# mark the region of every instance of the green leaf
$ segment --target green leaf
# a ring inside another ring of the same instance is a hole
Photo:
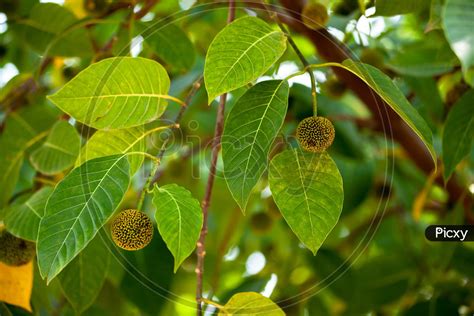
[[[452,49],[461,62],[462,67],[465,79],[471,86],[474,86],[474,35],[472,31],[474,27],[474,2],[470,0],[446,0],[444,13],[443,16],[443,23],[446,36],[450,44]]]
[[[255,17],[251,17],[247,16],[236,20],[232,23],[228,25],[220,32],[216,36],[209,47],[206,58],[204,70],[204,79],[208,95],[209,104],[215,98],[221,94],[243,86],[256,79],[268,70],[282,55],[286,48],[286,38],[283,32],[273,29],[263,21]]]
[[[389,77],[375,67],[350,60],[345,60],[342,65],[342,67],[358,76],[382,98],[409,126],[419,137],[423,142],[429,151],[435,165],[437,161],[432,142],[432,133],[428,125],[415,109],[408,101],[400,89],[392,81]]]
[[[31,154],[30,160],[35,169],[44,174],[50,175],[58,173],[72,166],[78,155],[81,147],[81,142],[80,137],[75,128],[66,121],[58,121],[53,127],[44,143]]]
[[[90,307],[97,297],[105,281],[110,261],[110,252],[101,235],[97,235],[84,250],[75,257],[75,258],[58,276],[60,285],[64,294],[76,312],[80,314]]]
[[[448,179],[456,166],[469,152],[473,143],[474,135],[474,114],[473,110],[474,98],[474,90],[470,90],[461,97],[451,109],[446,120],[444,129],[442,143],[444,167],[444,178]]]
[[[129,164],[126,156],[119,155],[93,159],[74,169],[56,186],[46,205],[45,214],[40,223],[37,246],[38,262],[41,276],[49,282],[70,262],[83,250],[112,215],[118,206],[127,190],[130,181]]]
[[[244,212],[246,207],[250,193],[263,174],[267,167],[268,154],[272,144],[282,125],[285,117],[288,105],[289,86],[286,81],[273,80],[260,82],[251,88],[235,103],[226,120],[224,132],[222,138],[222,155],[224,166],[224,175],[232,195]]]
[[[74,56],[85,57],[93,55],[92,45],[85,28],[77,24],[79,20],[68,10],[62,6],[52,3],[41,3],[34,6],[31,11],[28,19],[19,21],[19,31],[27,44],[40,53],[44,53],[49,47],[48,55],[65,56]]]
[[[375,6],[376,10],[375,14],[381,16],[390,16],[410,13],[414,12],[418,12],[430,6],[430,0],[415,0],[417,1],[409,0],[375,0]]]
[[[460,63],[457,58],[453,53],[444,37],[435,32],[432,32],[427,34],[423,41],[408,44],[398,48],[395,54],[388,63],[388,66],[395,71],[401,74],[422,77],[430,77],[442,74],[451,70]]]
[[[40,221],[43,216],[46,204],[49,197],[53,191],[53,187],[43,187],[32,195],[27,201],[19,205],[11,206],[5,218],[5,225],[12,234],[18,237],[28,240],[36,242],[37,238],[39,225]]]
[[[159,231],[168,248],[175,258],[174,271],[175,273],[180,265],[194,250],[199,237],[203,222],[202,212],[199,201],[194,198],[188,190],[175,184],[170,184],[163,186],[155,186],[154,191],[153,203],[156,208],[155,217]]]
[[[162,115],[166,107],[166,99],[170,84],[169,78],[164,68],[158,63],[149,59],[125,57],[115,57],[106,59],[91,65],[80,73],[56,93],[48,97],[56,106],[80,122],[98,129],[118,129],[141,125],[154,120]]]
[[[46,107],[42,106],[27,107],[17,112],[10,112],[5,122],[5,128],[0,137],[0,207],[5,205],[12,194],[19,177],[20,169],[24,157],[25,151],[46,136],[45,132],[55,122],[55,117],[51,111]]]
[[[251,315],[274,316],[284,316],[285,314],[280,308],[277,304],[276,304],[270,299],[258,293],[252,292],[242,292],[237,294],[236,294],[226,303],[224,307],[225,309],[220,311],[218,315]]]
[[[335,163],[326,152],[319,154],[306,153],[298,149],[291,149],[283,152],[274,157],[270,164],[269,177],[270,188],[274,199],[284,218],[301,242],[315,254],[338,221],[343,205],[343,184],[341,176]]]
[[[124,154],[128,152],[145,152],[145,138],[149,133],[151,131],[145,131],[144,125],[125,129],[106,131],[108,130],[99,130],[90,138],[82,149],[80,154],[76,162],[76,167],[84,163],[84,162],[95,158],[120,154]],[[139,169],[143,161],[143,155],[131,155],[128,157],[130,164],[130,170],[132,175]]]
[[[193,66],[196,58],[196,52],[194,46],[182,29],[174,24],[170,24],[155,26],[156,22],[142,27],[142,31],[140,35],[144,37],[145,41],[158,56],[163,61],[178,70],[188,70]]]

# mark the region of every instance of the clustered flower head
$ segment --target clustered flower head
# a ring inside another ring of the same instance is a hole
[[[153,224],[150,218],[144,213],[140,211],[131,209],[120,212],[114,219],[111,226],[111,232],[112,238],[116,245],[125,250],[141,250],[151,242],[153,235]]]
[[[35,243],[19,238],[11,234],[5,230],[1,230],[0,233],[0,261],[10,266],[18,266],[23,265],[29,262],[34,258],[35,254]]]
[[[303,119],[299,124],[296,131],[296,136],[302,148],[307,151],[316,153],[320,153],[324,151],[331,146],[334,140],[335,134],[334,126],[329,119],[323,117],[313,116]]]

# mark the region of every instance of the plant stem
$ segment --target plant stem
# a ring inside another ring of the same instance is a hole
[[[190,91],[186,97],[184,102],[185,106],[182,106],[179,111],[174,120],[175,124],[178,124],[184,114],[192,99],[197,92],[201,86],[203,79],[201,75],[193,84]],[[170,140],[171,134],[170,130],[165,136],[165,138],[159,152],[158,151],[157,158],[161,160],[166,152],[166,148]],[[155,172],[152,180],[151,185],[157,182],[159,177],[159,173]]]
[[[209,305],[211,305],[217,307],[219,309],[224,311],[225,309],[225,307],[211,300],[204,298],[202,298],[201,301],[208,304]]]
[[[155,161],[153,161],[153,167],[151,171],[141,192],[138,203],[137,204],[137,210],[142,210],[144,199],[150,187],[152,179],[154,175],[158,169],[159,165],[159,162]],[[159,160],[157,157],[156,159],[159,161]]]
[[[199,77],[193,84],[191,89],[185,99],[184,104],[180,109],[174,120],[174,124],[173,124],[168,127],[178,127],[181,119],[183,115],[190,103],[192,98],[199,89],[202,81],[202,77]],[[149,175],[145,184],[140,193],[139,198],[137,205],[137,209],[140,210],[142,209],[145,196],[148,191],[153,184],[157,181],[158,177],[158,170],[159,164],[155,163]],[[168,130],[159,153],[155,156],[157,161],[161,161],[164,155],[168,143],[172,132]],[[157,128],[152,131],[154,131],[162,128]]]
[[[314,116],[317,116],[317,101],[316,86],[316,82],[314,74],[312,71],[309,63],[299,49],[291,36],[288,31],[281,22],[279,22],[275,16],[274,19],[283,33],[285,33],[288,41],[291,46],[302,63],[306,72],[309,74],[311,83],[311,92],[312,98],[313,112]]]
[[[210,204],[216,169],[218,156],[220,148],[220,142],[224,124],[224,113],[227,94],[221,95],[217,113],[217,118],[215,128],[214,137],[212,145],[211,162],[208,179],[206,187],[205,195],[201,203],[203,215],[203,224],[197,244],[197,265],[195,270],[197,278],[196,292],[197,310],[197,315],[202,316],[202,300],[204,263],[205,251],[205,240],[207,232],[208,209]]]
[[[197,263],[195,271],[196,273],[196,292],[197,312],[197,316],[202,316],[203,305],[202,305],[204,263],[205,251],[205,240],[207,232],[208,209],[210,204],[217,163],[221,142],[221,137],[224,126],[224,113],[227,94],[225,92],[220,98],[220,100],[217,111],[217,115],[213,141],[212,145],[211,162],[208,179],[206,187],[205,195],[201,203],[203,215],[203,224],[197,244]],[[229,0],[227,24],[230,24],[235,18],[235,0]]]

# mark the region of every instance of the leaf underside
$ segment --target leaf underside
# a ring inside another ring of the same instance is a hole
[[[118,129],[141,125],[156,119],[162,115],[166,108],[167,102],[164,98],[168,93],[170,82],[168,75],[163,67],[158,63],[150,59],[125,57],[115,57],[106,59],[91,65],[80,73],[57,92],[48,98],[62,110],[80,122],[98,129]]]
[[[327,153],[316,154],[304,152],[299,149],[291,149],[283,152],[274,157],[270,163],[269,180],[271,192],[276,203],[287,223],[303,244],[315,254],[336,224],[342,211],[343,201],[343,185],[342,178],[335,163]]]
[[[175,259],[174,270],[176,272],[180,265],[194,250],[199,237],[203,222],[202,212],[199,201],[192,197],[191,193],[186,189],[175,184],[169,184],[167,185],[154,187],[154,193],[153,202],[156,208],[155,217],[159,232]]]
[[[74,259],[79,252],[83,250],[112,215],[118,206],[127,190],[130,181],[129,164],[126,156],[119,155],[98,158],[88,161],[68,174],[55,188],[46,205],[45,214],[40,223],[37,247],[38,263],[41,275],[49,282],[70,262]]]
[[[267,166],[268,155],[272,144],[282,125],[285,117],[288,105],[289,86],[286,81],[273,80],[260,82],[251,88],[236,102],[226,120],[224,132],[222,138],[222,157],[224,165],[224,175],[230,191],[242,210],[246,207],[250,193],[261,177]]]
[[[204,72],[204,79],[206,88],[208,95],[209,104],[218,96],[224,93],[243,86],[259,77],[273,65],[282,55],[286,48],[286,37],[281,31],[277,31],[273,29],[265,22],[255,17],[251,17],[247,16],[236,20],[232,23],[228,25],[220,32],[216,36],[209,47],[206,57]]]

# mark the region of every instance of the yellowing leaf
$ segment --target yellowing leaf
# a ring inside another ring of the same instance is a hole
[[[0,262],[0,300],[9,304],[18,306],[32,312],[30,301],[33,283],[33,263],[31,262],[21,266],[15,267],[6,265]]]
[[[161,116],[166,109],[170,80],[163,66],[153,60],[142,58],[118,57],[105,59],[93,64],[86,68],[54,94],[48,97],[57,107],[80,122],[97,129],[121,129],[140,125],[154,120]]]
[[[258,293],[252,292],[242,292],[234,295],[227,303],[224,307],[224,309],[219,312],[219,315],[250,315],[273,316],[281,316],[285,315],[278,305],[268,298]]]

